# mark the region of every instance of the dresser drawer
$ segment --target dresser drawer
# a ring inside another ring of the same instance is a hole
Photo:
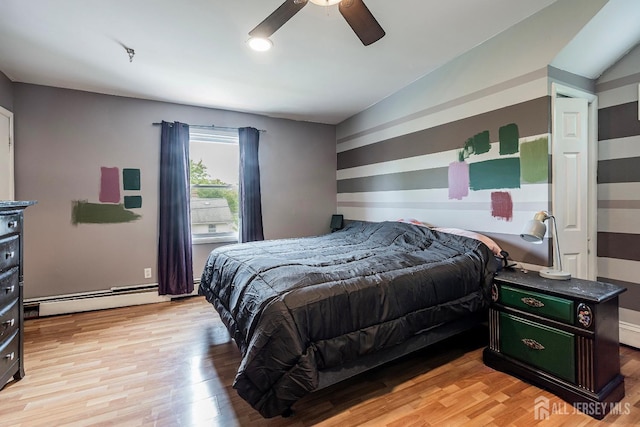
[[[7,371],[10,367],[14,365],[19,358],[19,335],[17,331],[10,338],[6,340],[0,341],[0,377],[2,377]],[[0,387],[1,387],[5,384],[1,384]]]
[[[0,274],[0,310],[11,301],[17,299],[19,296],[19,267],[14,267]]]
[[[19,305],[17,299],[13,304],[9,306],[4,308],[4,310],[0,309],[0,342],[2,342],[18,330],[19,326]]]
[[[0,235],[10,234],[15,233],[19,233],[21,230],[21,222],[19,213],[13,213],[15,214],[0,215]]]
[[[500,293],[499,300],[502,304],[534,314],[573,324],[574,314],[574,305],[573,301],[565,299],[503,285]]]
[[[2,270],[15,266],[19,265],[19,238],[18,234],[13,236],[0,240],[0,270]]]
[[[505,354],[523,362],[541,369],[571,382],[575,382],[575,335],[508,314],[500,313],[499,325],[501,338],[500,345],[500,351]]]

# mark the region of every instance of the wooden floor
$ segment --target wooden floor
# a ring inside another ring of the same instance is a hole
[[[25,325],[26,378],[9,383],[0,393],[0,426],[56,427],[61,426],[326,426],[425,426],[468,425],[472,426],[591,425],[600,424],[549,393],[482,365],[482,349],[486,342],[485,334],[469,334],[432,349],[419,352],[399,361],[305,397],[294,406],[295,416],[287,418],[264,419],[239,397],[231,386],[241,356],[212,308],[201,296],[171,302],[30,320]],[[622,373],[626,376],[626,396],[617,409],[622,414],[609,414],[601,424],[640,425],[640,351],[621,346]],[[533,401],[540,396],[548,397],[551,414],[547,420],[536,420]]]

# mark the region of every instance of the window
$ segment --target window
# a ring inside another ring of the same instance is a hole
[[[238,186],[239,180],[239,147],[237,131],[190,126],[190,137],[191,222],[193,243],[203,243],[233,241],[238,240],[239,208]]]

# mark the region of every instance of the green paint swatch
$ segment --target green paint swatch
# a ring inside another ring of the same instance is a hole
[[[124,196],[124,209],[141,208],[142,206],[142,197],[140,196]]]
[[[135,213],[124,209],[123,204],[113,204],[91,203],[84,201],[72,201],[72,224],[76,225],[80,223],[91,223],[98,224],[133,222],[142,216]]]
[[[506,125],[499,128],[499,151],[500,155],[504,155],[513,154],[518,152],[519,134],[518,126],[514,123]]]
[[[122,169],[123,179],[123,190],[141,190],[140,177],[140,169]]]
[[[549,165],[548,142],[548,138],[544,137],[531,141],[522,143],[520,148],[521,168],[521,177],[523,182],[532,183],[545,182],[549,182]]]
[[[487,130],[477,134],[473,137],[473,145],[475,154],[480,154],[485,153],[489,151],[491,147],[490,140],[490,135],[488,130]]]
[[[510,158],[503,158],[474,163],[469,164],[469,181],[471,190],[497,189],[516,188],[520,188],[520,159],[515,156]]]

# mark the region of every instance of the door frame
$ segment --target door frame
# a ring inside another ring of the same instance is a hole
[[[587,254],[588,280],[596,280],[597,274],[597,163],[598,155],[597,146],[598,124],[598,98],[595,94],[554,82],[551,82],[551,126],[552,144],[555,144],[555,137],[553,130],[555,126],[556,114],[556,98],[561,96],[586,99],[588,104],[588,141],[587,153],[588,175],[587,192],[588,196],[587,205]],[[552,176],[551,195],[552,193],[552,212],[555,212],[555,207],[560,205],[556,203],[556,191],[553,178]],[[555,162],[552,155],[552,174],[555,174]]]
[[[9,136],[8,134],[9,142],[9,177],[10,183],[9,200],[15,200],[15,176],[14,153],[14,140],[13,136],[14,132],[14,128],[13,113],[10,111],[0,106],[0,114],[8,118],[9,120]]]

